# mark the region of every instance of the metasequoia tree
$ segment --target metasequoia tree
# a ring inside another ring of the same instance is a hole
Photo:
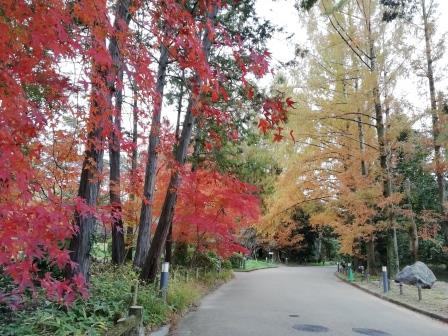
[[[178,8],[175,3],[166,7],[162,6],[163,10],[168,10],[177,9],[177,13],[172,16],[167,16],[167,22],[159,22],[163,27],[162,36],[158,37],[160,55],[158,62],[158,68],[156,78],[156,93],[151,121],[151,129],[149,137],[145,175],[144,196],[142,200],[141,209],[139,220],[137,242],[134,260],[134,264],[141,267],[149,248],[152,219],[152,204],[154,197],[154,192],[156,177],[156,172],[158,157],[158,150],[161,114],[162,112],[162,103],[165,84],[165,78],[169,59],[168,46],[174,42],[169,40],[169,36],[176,36],[178,33],[174,27],[176,26],[174,21],[178,20],[178,15],[186,14],[186,9]],[[188,36],[184,37],[180,36],[179,38],[188,38]]]
[[[124,243],[121,226],[121,205],[119,193],[119,151],[117,138],[119,130],[120,116],[115,114],[115,124],[113,128],[110,124],[112,113],[112,97],[113,91],[123,69],[121,56],[123,51],[119,50],[118,40],[120,32],[129,24],[129,14],[130,1],[117,1],[114,26],[117,30],[110,40],[108,48],[106,48],[106,38],[110,32],[114,30],[110,25],[107,15],[106,2],[99,2],[81,1],[75,5],[75,14],[80,22],[89,28],[91,43],[88,52],[92,55],[91,68],[89,75],[91,83],[91,91],[89,105],[88,134],[78,193],[78,197],[89,207],[95,209],[98,197],[100,180],[102,176],[105,134],[111,134],[110,146],[112,163],[111,162],[111,201],[113,210],[114,242],[116,262],[122,262],[124,254]],[[92,242],[92,236],[96,219],[95,212],[76,209],[75,214],[75,228],[76,232],[70,242],[71,260],[77,263],[76,271],[87,277],[90,265],[90,253]],[[111,133],[107,132],[110,128],[114,129]],[[126,44],[123,40],[122,45]]]
[[[446,199],[445,190],[445,178],[441,144],[439,139],[441,127],[439,119],[439,114],[436,95],[434,69],[434,63],[435,59],[433,51],[434,22],[432,18],[434,13],[434,5],[433,1],[420,0],[421,10],[423,25],[425,44],[425,51],[427,67],[426,75],[428,80],[432,126],[432,132],[434,152],[434,166],[439,192],[439,199],[442,214],[445,214],[445,203]],[[445,236],[445,240],[448,241],[448,221],[443,219],[442,224],[443,232]]]
[[[281,153],[282,160],[289,160],[279,179],[277,193],[268,204],[269,211],[264,221],[280,224],[289,218],[294,207],[316,203],[320,205],[311,215],[311,221],[317,230],[320,226],[332,226],[342,240],[341,251],[363,257],[367,251],[367,263],[371,272],[375,272],[375,240],[386,232],[388,239],[389,268],[392,274],[398,269],[398,255],[396,239],[396,223],[394,210],[402,197],[392,189],[391,163],[392,159],[392,129],[384,117],[394,111],[393,98],[393,84],[403,67],[397,62],[391,62],[395,55],[386,55],[390,43],[400,38],[401,30],[399,26],[390,28],[381,21],[380,11],[374,1],[363,1],[335,4],[330,1],[320,1],[320,10],[326,17],[328,30],[321,29],[320,22],[315,16],[316,11],[310,12],[309,35],[313,41],[319,41],[312,50],[297,49],[297,55],[309,62],[304,67],[294,70],[308,78],[305,86],[302,79],[295,81],[296,72],[286,80],[278,81],[287,85],[274,86],[274,89],[286,92],[294,89],[293,99],[298,102],[297,115],[291,114],[287,126],[294,133],[295,147],[288,155]],[[302,7],[306,8],[312,2],[301,2]],[[387,83],[388,87],[382,87],[383,83]],[[384,98],[379,94],[385,92]]]
[[[110,167],[109,188],[111,212],[112,238],[112,262],[119,265],[125,261],[125,250],[124,231],[122,213],[120,167],[120,156],[121,119],[123,100],[123,84],[124,64],[122,52],[119,51],[125,46],[120,46],[118,37],[129,24],[131,17],[129,9],[132,0],[122,0],[116,4],[114,28],[114,33],[109,44],[109,52],[113,61],[114,72],[116,73],[116,79],[113,87],[109,87],[111,91],[115,91],[115,105],[112,111],[112,130],[109,136],[109,157]]]
[[[404,20],[407,25],[416,16],[415,13],[419,14],[421,19],[416,26],[417,34],[423,36],[424,42],[425,65],[416,60],[417,70],[422,70],[423,74],[428,80],[429,102],[429,108],[431,117],[432,139],[432,145],[434,153],[433,163],[433,167],[437,182],[439,195],[440,210],[444,219],[445,212],[446,190],[445,183],[445,166],[440,136],[440,132],[443,127],[440,117],[441,109],[437,102],[435,67],[436,63],[443,55],[443,39],[441,44],[436,44],[434,40],[435,32],[435,23],[436,3],[431,0],[404,0],[396,1],[382,0],[381,2],[385,7],[385,11],[383,17],[384,21]],[[448,238],[448,222],[443,219],[441,223],[442,229],[446,241]]]
[[[357,32],[351,32],[341,20],[343,16],[342,11],[339,7],[333,7],[332,3],[327,1],[322,1],[322,8],[326,11],[330,25],[337,32],[341,39],[356,57],[361,65],[369,72],[368,84],[371,95],[370,105],[374,112],[375,126],[377,133],[377,141],[378,157],[381,170],[380,174],[383,184],[382,191],[384,199],[390,199],[387,206],[384,211],[384,215],[388,220],[387,236],[388,242],[388,266],[391,275],[395,274],[399,270],[396,231],[392,204],[393,197],[392,182],[390,172],[390,168],[388,162],[389,158],[387,130],[384,118],[385,112],[380,93],[382,89],[380,85],[381,65],[378,60],[381,54],[378,50],[381,41],[380,37],[382,26],[380,21],[378,5],[375,1],[369,0],[367,1],[358,1],[355,9],[357,14],[360,18],[359,23],[361,29]]]

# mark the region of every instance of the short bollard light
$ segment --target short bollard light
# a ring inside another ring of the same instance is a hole
[[[286,256],[285,260],[285,264],[288,265],[288,258]]]
[[[382,272],[383,288],[383,292],[386,293],[389,291],[389,286],[387,270],[387,266],[382,266]]]
[[[352,263],[348,263],[348,280],[352,282],[354,281],[354,277],[351,264]]]
[[[400,281],[399,286],[400,295],[403,295],[403,285]]]
[[[337,271],[339,274],[340,270],[340,264],[341,263],[337,262]]]
[[[421,301],[422,299],[422,288],[420,283],[417,283],[418,295],[418,301]]]
[[[165,301],[166,298],[168,286],[169,276],[169,264],[168,262],[164,262],[163,264],[162,262],[162,270],[160,278],[160,291],[161,295]]]

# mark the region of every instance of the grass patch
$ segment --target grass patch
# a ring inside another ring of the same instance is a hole
[[[239,271],[244,272],[252,271],[262,269],[279,267],[278,266],[277,264],[263,261],[255,260],[247,260],[246,262],[246,266],[244,269],[240,268],[235,269],[235,271]]]
[[[115,321],[126,315],[128,309],[132,302],[132,285],[136,283],[138,275],[130,265],[114,267],[109,264],[103,265],[97,265],[92,266],[90,297],[87,301],[79,299],[68,309],[55,303],[46,300],[40,296],[29,301],[25,307],[19,311],[0,314],[0,335],[5,336],[19,335],[23,336],[34,335],[76,336],[87,335],[104,335],[105,331],[113,327]],[[149,329],[154,329],[166,323],[175,316],[185,311],[212,288],[232,278],[232,270],[224,270],[220,272],[207,272],[196,279],[191,270],[187,281],[181,277],[171,277],[166,303],[158,295],[158,284],[140,284],[137,304],[144,307],[144,324]]]
[[[230,280],[233,276],[232,271],[225,269],[220,272],[212,271],[200,274],[197,280],[195,270],[183,270],[182,272],[176,271],[178,274],[170,274],[171,277],[167,300],[169,306],[174,313],[182,313],[191,306],[197,303],[201,297],[208,293],[212,289]]]

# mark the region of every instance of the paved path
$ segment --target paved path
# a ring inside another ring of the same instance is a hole
[[[190,313],[178,323],[178,328],[170,335],[181,336],[267,336],[324,335],[417,336],[448,336],[448,325],[374,297],[343,282],[334,276],[334,267],[281,267],[279,268],[246,273],[237,273],[235,279],[204,299],[198,310]]]

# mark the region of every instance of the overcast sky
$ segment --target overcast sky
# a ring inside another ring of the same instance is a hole
[[[268,44],[274,63],[283,62],[290,60],[294,57],[295,43],[304,44],[307,40],[307,36],[306,31],[303,26],[303,17],[300,18],[297,11],[294,7],[295,0],[257,0],[257,11],[259,16],[269,20],[277,26],[283,27],[285,33],[277,33],[272,40]],[[424,110],[428,104],[427,89],[427,83],[425,78],[418,78],[415,76],[408,79],[398,82],[396,93],[399,97],[404,97],[420,111]],[[439,36],[443,33],[448,32],[448,0],[434,0],[438,5],[437,35]],[[436,84],[436,89],[447,91],[448,81],[446,80]],[[444,56],[440,63],[446,65],[448,64],[448,51]],[[294,32],[294,37],[287,41],[286,37]]]

